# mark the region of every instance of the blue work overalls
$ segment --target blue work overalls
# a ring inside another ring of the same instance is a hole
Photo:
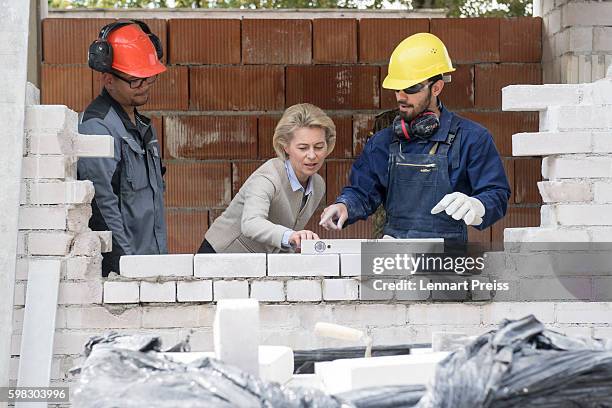
[[[455,220],[444,212],[433,215],[430,210],[446,195],[453,192],[449,178],[448,153],[450,148],[451,165],[455,168],[459,167],[460,130],[458,126],[459,122],[458,118],[453,114],[448,135],[444,143],[436,142],[431,149],[428,154],[412,154],[402,153],[401,145],[408,142],[402,138],[397,137],[391,142],[388,167],[389,183],[387,191],[385,208],[386,212],[386,221],[383,232],[396,238],[443,238],[447,241],[467,242],[467,227],[463,220]]]

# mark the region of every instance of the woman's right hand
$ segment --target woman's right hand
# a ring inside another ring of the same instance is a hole
[[[297,249],[301,248],[301,240],[318,240],[319,236],[315,233],[309,230],[301,230],[293,233],[289,238],[289,242],[291,246]]]

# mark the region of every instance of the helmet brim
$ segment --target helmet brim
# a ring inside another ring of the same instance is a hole
[[[166,71],[167,71],[167,67],[159,62],[151,66],[135,68],[125,68],[118,66],[113,65],[113,69],[135,77],[141,78],[145,78],[157,75]]]
[[[405,89],[412,86],[427,80],[433,76],[428,76],[420,78],[408,79],[399,79],[391,77],[392,76],[388,74],[383,81],[382,88],[392,90],[398,90]],[[450,70],[445,70],[447,71],[443,73],[437,74],[435,75],[442,75],[446,73],[453,72],[455,71],[455,67]]]

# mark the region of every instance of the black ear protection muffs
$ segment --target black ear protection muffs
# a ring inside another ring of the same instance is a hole
[[[409,122],[407,122],[399,115],[393,120],[393,129],[395,134],[399,137],[404,137],[408,140],[415,138],[426,140],[430,138],[436,131],[439,128],[440,124],[438,117],[433,111],[426,110],[413,119]]]
[[[150,29],[147,24],[139,20],[122,20],[108,24],[101,29],[97,40],[90,45],[88,53],[88,63],[89,67],[96,71],[104,73],[112,72],[113,52],[112,47],[107,39],[111,32],[118,28],[132,24],[136,24],[140,26],[144,33],[148,36],[155,48],[158,59],[161,60],[163,56],[163,50],[161,41]]]

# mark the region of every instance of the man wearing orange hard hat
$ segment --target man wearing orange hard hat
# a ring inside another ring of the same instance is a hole
[[[111,135],[114,139],[114,158],[82,158],[78,160],[78,179],[90,180],[94,183],[95,193],[92,203],[92,215],[89,225],[91,230],[112,231],[112,252],[103,254],[102,271],[104,277],[112,271],[120,273],[120,256],[125,255],[158,254],[167,253],[167,233],[164,214],[164,185],[162,177],[164,172],[160,157],[160,148],[155,130],[149,118],[139,113],[136,108],[147,103],[151,89],[157,77],[167,69],[160,61],[163,54],[161,43],[145,23],[137,20],[123,20],[106,25],[101,30],[97,40],[90,45],[87,64],[94,70],[102,73],[103,88],[100,94],[86,109],[80,117],[79,130],[80,134]]]
[[[442,238],[454,242],[467,243],[467,225],[484,230],[505,215],[510,194],[510,189],[499,154],[487,129],[446,109],[439,98],[446,83],[450,81],[448,74],[454,71],[447,49],[440,39],[429,33],[419,33],[406,38],[394,50],[390,59],[388,74],[383,83],[383,88],[394,90],[399,112],[392,125],[376,133],[367,143],[362,153],[352,166],[349,186],[344,188],[335,203],[324,210],[320,223],[327,229],[336,229],[371,215],[382,202],[386,213],[383,234],[397,238]]]

